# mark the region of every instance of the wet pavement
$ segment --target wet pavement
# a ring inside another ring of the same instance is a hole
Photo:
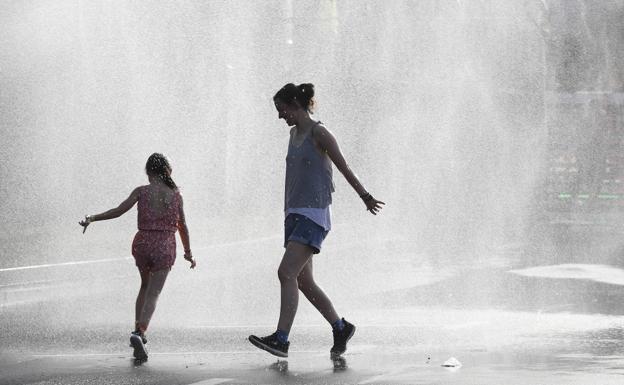
[[[278,359],[252,346],[246,339],[249,334],[270,334],[273,330],[270,320],[251,325],[236,324],[224,325],[184,318],[185,312],[165,313],[177,289],[172,281],[169,296],[158,310],[148,335],[149,361],[138,366],[132,359],[128,341],[132,315],[123,313],[131,308],[131,301],[116,290],[88,291],[89,296],[80,296],[79,291],[69,292],[66,285],[47,290],[49,297],[42,301],[9,305],[2,308],[0,366],[2,373],[1,384],[366,384],[589,384],[621,384],[624,378],[624,317],[616,315],[507,310],[488,308],[454,308],[450,306],[418,306],[408,305],[350,311],[349,317],[359,328],[341,360],[330,360],[331,332],[309,306],[303,306],[291,334],[291,350],[287,360]],[[452,356],[461,361],[462,367],[449,368],[441,366]],[[111,295],[119,296],[119,304],[102,306]]]
[[[291,348],[288,360],[280,360],[250,345],[247,335],[273,333],[277,315],[279,286],[274,272],[280,258],[279,234],[252,241],[197,247],[195,253],[202,258],[196,271],[191,271],[179,260],[166,284],[148,334],[149,361],[136,366],[128,344],[138,280],[131,258],[94,256],[41,266],[0,267],[0,384],[475,384],[621,384],[624,380],[624,271],[614,262],[614,252],[575,248],[576,254],[526,257],[515,246],[470,256],[459,256],[450,252],[429,255],[409,252],[411,240],[374,238],[350,244],[329,239],[326,253],[315,260],[315,272],[320,283],[331,296],[340,314],[359,326],[342,360],[330,360],[331,332],[318,313],[302,298],[291,336]],[[442,367],[452,356],[462,363],[461,367]],[[348,280],[340,274],[349,270]],[[382,256],[392,255],[392,263]]]
[[[618,320],[597,318],[595,327],[588,330],[584,324],[591,320],[576,320],[579,325],[564,332],[545,332],[539,324],[552,324],[558,321],[547,316],[538,321],[533,315],[519,314],[517,324],[534,324],[514,331],[502,326],[494,333],[483,333],[483,326],[474,321],[436,328],[409,327],[403,323],[399,329],[404,336],[397,335],[398,330],[374,325],[361,325],[347,352],[341,359],[331,360],[328,353],[328,331],[324,327],[298,326],[292,340],[291,351],[287,360],[278,359],[254,348],[244,340],[248,332],[264,329],[260,327],[169,329],[161,329],[150,334],[148,362],[138,365],[131,357],[131,349],[126,347],[127,336],[119,332],[121,328],[95,329],[77,328],[56,334],[51,339],[35,335],[19,339],[1,354],[2,384],[162,384],[401,384],[553,384],[620,384],[624,376],[624,356],[621,341],[622,329],[612,327]],[[458,369],[441,366],[451,356],[455,357],[463,364]],[[515,314],[490,314],[486,317],[494,326],[496,317],[509,320]],[[414,310],[414,315],[426,318],[427,310]],[[436,317],[451,317],[458,315],[441,311]],[[506,335],[512,341],[504,341]]]

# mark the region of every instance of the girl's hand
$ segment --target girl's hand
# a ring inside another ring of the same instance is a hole
[[[91,216],[85,216],[85,219],[79,222],[80,225],[83,226],[83,234],[84,234],[88,226],[91,222],[92,221],[90,217]]]
[[[189,252],[185,252],[184,257],[184,259],[190,262],[191,264],[190,268],[193,269],[196,267],[196,263],[194,259],[193,258],[192,254]]]
[[[374,215],[375,215],[382,209],[382,205],[385,205],[385,203],[374,198],[370,193],[367,193],[362,196],[361,197],[363,201],[366,206],[366,209],[372,213]]]

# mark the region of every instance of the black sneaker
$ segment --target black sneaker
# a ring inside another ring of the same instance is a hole
[[[353,335],[355,331],[356,327],[352,324],[342,318],[344,324],[344,328],[340,331],[334,329],[333,334],[334,344],[330,351],[331,356],[335,357],[343,354],[346,350],[346,345]]]
[[[249,335],[249,340],[253,345],[274,355],[280,357],[288,357],[289,342],[281,343],[277,338],[277,333],[272,333],[274,334],[264,337],[258,337],[254,335]]]
[[[131,333],[130,340],[130,345],[134,350],[133,355],[135,359],[143,361],[147,361],[148,357],[147,351],[146,349],[141,335],[133,333]]]

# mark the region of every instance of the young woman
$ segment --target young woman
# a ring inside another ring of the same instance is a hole
[[[278,275],[281,286],[281,300],[280,315],[276,332],[266,337],[251,335],[249,339],[252,344],[279,357],[287,357],[289,345],[288,336],[297,310],[299,289],[332,326],[334,343],[329,353],[334,357],[346,352],[346,344],[355,332],[355,326],[339,316],[328,297],[314,281],[312,256],[320,252],[322,243],[331,228],[330,208],[334,186],[332,176],[332,161],[359,195],[368,210],[373,214],[377,214],[384,203],[374,198],[365,189],[347,164],[332,133],[319,121],[313,120],[310,115],[314,106],[314,86],[310,84],[295,85],[290,83],[279,90],[273,98],[280,119],[284,119],[288,127],[292,125],[286,163],[285,210],[285,252],[278,270]]]
[[[134,357],[139,360],[147,360],[146,340],[145,335],[159,296],[169,272],[175,261],[176,253],[175,231],[179,230],[185,253],[183,257],[191,263],[193,269],[196,265],[191,252],[189,235],[185,220],[182,197],[171,175],[172,169],[167,158],[159,153],[154,153],[147,159],[146,170],[150,185],[137,187],[118,207],[97,215],[87,215],[84,220],[79,222],[85,232],[88,225],[92,222],[116,218],[124,214],[138,202],[138,230],[132,245],[132,252],[141,277],[141,286],[137,297],[135,311],[135,328],[130,337],[130,343],[134,350]]]

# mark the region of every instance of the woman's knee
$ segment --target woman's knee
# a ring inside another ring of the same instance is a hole
[[[298,288],[304,293],[314,291],[316,287],[316,284],[314,280],[308,277],[303,277],[300,275],[297,280],[298,284]]]
[[[295,280],[297,279],[296,273],[291,270],[287,266],[281,265],[278,269],[278,278],[281,282],[285,282]]]
[[[299,274],[297,278],[298,282],[298,287],[303,291],[308,288],[315,286],[314,277],[312,271],[312,264],[310,260],[302,269]]]
[[[278,277],[281,282],[295,281],[297,280],[305,265],[308,261],[311,254],[309,255],[299,250],[291,250],[291,248],[296,247],[289,244],[278,269]]]

